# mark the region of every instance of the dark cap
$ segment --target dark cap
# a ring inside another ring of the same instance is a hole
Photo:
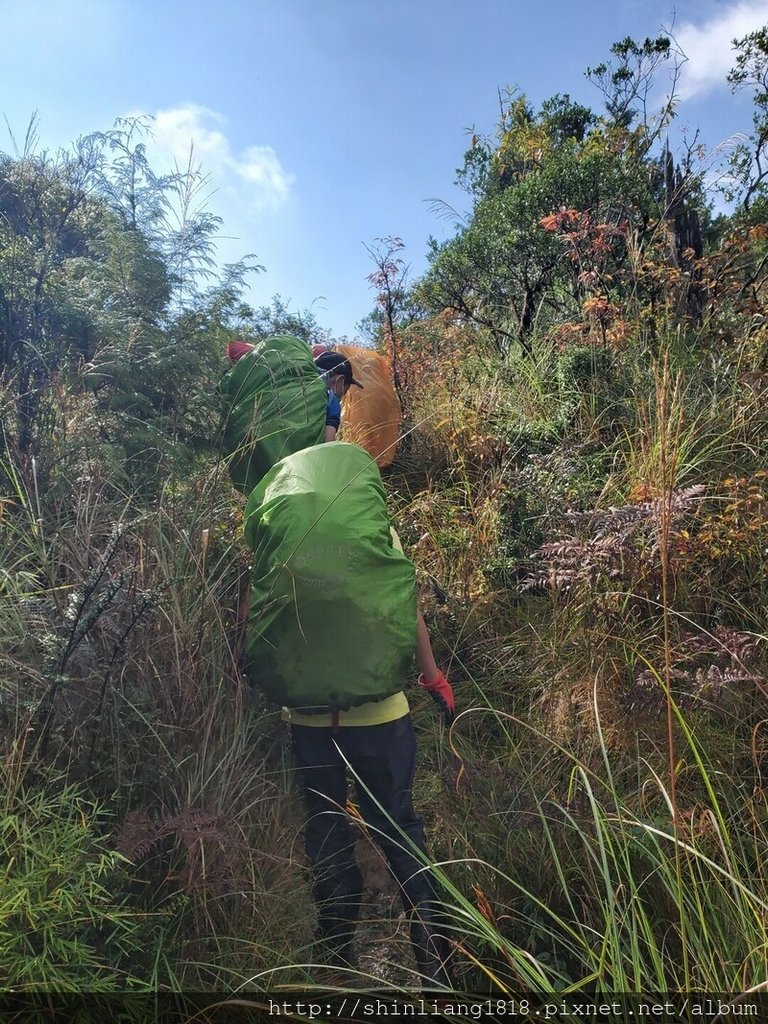
[[[354,385],[361,389],[364,386],[354,379],[352,366],[349,360],[340,354],[330,351],[320,354],[314,361],[316,366],[323,375],[339,374],[344,377],[348,385]]]

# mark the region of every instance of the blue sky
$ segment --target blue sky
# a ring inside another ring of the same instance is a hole
[[[153,166],[187,162],[190,144],[210,179],[209,209],[225,219],[218,251],[223,262],[254,252],[266,271],[252,279],[249,299],[259,306],[279,292],[294,312],[308,308],[337,336],[354,336],[356,323],[372,309],[373,295],[365,278],[372,268],[365,247],[381,236],[400,235],[414,275],[424,270],[428,236],[449,236],[452,224],[436,216],[429,200],[442,199],[463,213],[468,200],[453,184],[472,128],[484,134],[494,131],[500,88],[517,86],[535,105],[561,91],[598,110],[601,96],[584,77],[585,68],[608,58],[611,43],[628,35],[641,39],[670,28],[688,57],[680,83],[679,128],[699,129],[710,150],[750,127],[751,105],[746,94],[732,96],[724,78],[731,60],[730,39],[768,23],[768,0],[651,0],[346,0],[0,0],[0,108],[17,139],[23,139],[31,114],[37,110],[40,147],[66,146],[81,134],[109,129],[117,117],[140,113],[154,116]],[[0,124],[0,151],[13,152],[9,131]]]

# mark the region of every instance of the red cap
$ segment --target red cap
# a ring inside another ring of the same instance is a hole
[[[241,358],[254,350],[255,346],[237,339],[227,345],[226,354],[229,359],[232,363],[236,363]]]

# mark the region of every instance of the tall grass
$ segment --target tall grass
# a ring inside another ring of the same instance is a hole
[[[737,362],[714,370],[685,351],[679,337],[654,369],[642,347],[615,359],[588,353],[561,363],[543,341],[530,362],[452,364],[440,387],[425,388],[411,414],[412,443],[389,477],[394,522],[418,567],[424,611],[463,712],[449,737],[417,698],[412,702],[423,754],[416,784],[448,910],[459,986],[490,992],[738,991],[765,983],[768,894],[763,863],[768,831],[764,786],[765,517],[759,472],[765,420],[754,394],[741,387]],[[212,460],[202,459],[185,480],[171,475],[150,499],[118,487],[97,447],[81,441],[78,456],[45,482],[6,463],[0,520],[0,708],[6,797],[3,842],[26,842],[29,872],[9,884],[27,887],[29,936],[5,903],[10,961],[20,966],[25,941],[71,961],[78,984],[110,988],[141,978],[150,989],[264,990],[279,984],[324,984],[314,960],[309,889],[299,848],[300,818],[280,715],[250,691],[239,667],[238,608],[248,569],[237,500]],[[409,964],[406,934],[380,926],[381,954]],[[83,930],[82,949],[58,947],[47,929],[59,921]],[[73,854],[59,861],[72,880],[63,890],[43,871],[58,847]],[[106,935],[115,952],[110,972],[96,940]],[[81,920],[68,917],[74,897],[88,909]],[[364,969],[349,984],[372,985]]]
[[[283,958],[306,938],[307,919],[292,891],[303,893],[304,875],[292,858],[299,824],[285,802],[290,788],[279,716],[250,691],[238,667],[237,608],[246,568],[231,491],[204,467],[193,483],[169,482],[153,509],[141,496],[120,492],[94,471],[72,500],[68,478],[55,479],[38,501],[16,473],[0,527],[6,557],[0,579],[4,598],[0,612],[0,685],[7,765],[15,771],[15,788],[40,785],[41,800],[50,787],[40,772],[53,765],[108,811],[101,830],[102,851],[120,851],[126,865],[122,883],[142,921],[141,951],[136,958],[157,989],[216,986],[225,966],[234,971]],[[52,858],[59,837],[49,813],[28,841],[38,844],[40,864]],[[33,934],[42,927],[42,917],[31,917]]]
[[[761,853],[768,838],[761,767],[766,628],[759,548],[766,538],[757,453],[765,425],[733,362],[715,371],[678,337],[664,347],[654,366],[642,346],[625,354],[618,391],[607,378],[585,378],[587,405],[568,404],[570,424],[562,436],[554,429],[544,447],[569,452],[572,485],[557,487],[536,514],[545,539],[550,541],[536,585],[484,604],[483,642],[462,650],[453,631],[458,707],[479,703],[457,720],[452,738],[461,766],[446,773],[446,759],[434,759],[444,786],[425,786],[445,874],[453,883],[457,948],[466,952],[466,981],[512,992],[524,982],[515,965],[522,954],[535,961],[541,989],[579,992],[742,991],[766,983],[766,887]],[[432,620],[464,622],[472,604],[458,588],[444,585],[458,564],[463,577],[485,572],[477,545],[445,557],[462,533],[444,510],[451,491],[432,481],[432,495],[412,495],[402,514],[415,519],[416,550],[448,599]],[[519,390],[543,410],[552,401],[551,423],[565,407],[543,359],[520,373],[511,365],[505,371],[509,401]],[[490,503],[484,470],[476,460],[462,480],[463,522],[480,522]],[[497,491],[535,484],[524,447],[508,449],[494,480]],[[604,448],[603,481],[585,488],[578,475],[594,472],[584,457],[596,443]],[[502,503],[495,498],[492,536],[498,544]],[[518,409],[507,416],[510,437],[520,437]],[[575,511],[557,503],[555,494],[574,495]],[[741,555],[748,547],[756,555],[751,572]],[[746,483],[728,479],[741,471]]]
[[[768,982],[768,945],[765,932],[768,890],[760,864],[768,835],[765,795],[738,784],[724,784],[720,765],[710,763],[680,709],[674,710],[687,747],[680,757],[694,776],[698,799],[677,809],[678,827],[673,822],[674,801],[668,786],[651,766],[641,762],[636,787],[628,792],[624,768],[613,765],[613,756],[601,740],[602,767],[594,769],[519,718],[479,707],[461,715],[454,727],[456,748],[463,751],[462,734],[474,715],[506,719],[519,751],[498,749],[495,764],[515,776],[512,765],[522,751],[543,753],[559,773],[521,770],[530,810],[524,815],[499,809],[489,844],[495,845],[492,859],[466,834],[466,856],[443,866],[448,876],[459,871],[473,881],[478,898],[474,906],[452,888],[461,912],[455,918],[458,952],[466,952],[470,980],[488,979],[494,989],[511,993],[525,983],[539,991],[609,993],[700,992],[738,992]],[[457,799],[465,786],[472,800],[472,770],[458,787]],[[520,973],[521,957],[535,967],[537,977]],[[595,691],[595,729],[601,735],[599,710]]]

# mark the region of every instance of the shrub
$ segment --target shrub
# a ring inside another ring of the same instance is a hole
[[[109,850],[102,834],[105,822],[103,810],[73,785],[58,786],[51,779],[44,790],[39,784],[14,786],[9,778],[11,765],[6,764],[2,773],[7,787],[0,819],[0,987],[20,991],[45,990],[57,992],[107,992],[141,984],[124,966],[138,951],[138,919],[116,893],[121,857]]]

